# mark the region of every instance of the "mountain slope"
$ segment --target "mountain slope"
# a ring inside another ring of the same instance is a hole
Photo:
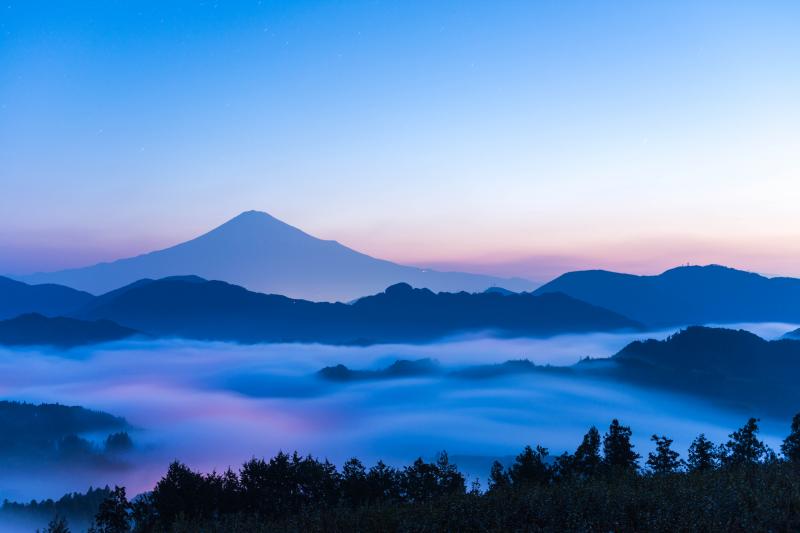
[[[374,293],[394,283],[405,282],[418,287],[426,287],[438,292],[465,290],[476,293],[498,284],[512,290],[531,290],[535,285],[523,279],[503,279],[480,275],[433,271],[400,265],[370,257],[335,242],[315,238],[262,212],[247,211],[202,236],[172,247],[135,257],[78,269],[21,277],[22,281],[60,283],[97,294],[109,291],[143,278],[161,278],[169,276],[193,274],[206,278],[224,280],[258,292],[284,294],[292,297],[330,301],[348,301],[361,296]]]
[[[609,359],[583,360],[575,368],[594,375],[608,377],[643,386],[656,387],[705,397],[753,413],[765,413],[791,416],[800,404],[800,389],[795,385],[800,371],[800,342],[793,340],[767,341],[747,331],[702,327],[690,327],[675,334],[663,341],[651,340],[633,342]]]
[[[757,322],[783,322],[800,323],[800,279],[788,278],[768,278],[755,274],[715,265],[674,268],[656,276],[639,276],[602,271],[583,271],[567,273],[537,289],[534,293],[562,292],[576,298],[617,312],[653,327],[718,323]]]
[[[87,319],[107,319],[154,335],[245,342],[314,342],[344,344],[361,344],[395,342],[422,342],[458,333],[490,330],[500,335],[542,336],[571,332],[635,329],[640,325],[619,315],[560,294],[536,296],[530,294],[506,295],[490,293],[435,293],[426,289],[412,289],[408,284],[398,284],[377,295],[362,298],[353,304],[315,302],[253,292],[224,282],[201,280],[195,277],[173,277],[159,280],[143,280],[98,298],[75,316]]]
[[[38,314],[26,314],[12,319],[0,321],[0,344],[14,346],[31,346],[48,345],[63,348],[68,348],[83,345],[120,340],[137,334],[138,332],[107,320],[91,321],[85,321],[63,317],[48,317]]]
[[[31,285],[0,276],[0,320],[15,317],[21,314],[32,313],[38,313],[48,316],[63,315],[74,311],[88,303],[93,298],[91,294],[63,286],[51,284]]]

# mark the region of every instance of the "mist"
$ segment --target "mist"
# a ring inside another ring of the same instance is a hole
[[[33,498],[56,498],[69,491],[85,491],[89,486],[126,485],[130,495],[151,489],[175,458],[202,472],[237,467],[251,457],[271,456],[283,449],[327,458],[339,465],[353,455],[372,465],[378,458],[399,466],[446,449],[470,478],[485,478],[490,459],[516,455],[525,444],[543,444],[555,454],[574,449],[589,426],[596,425],[603,431],[613,417],[632,427],[637,451],[644,456],[651,449],[649,438],[654,433],[670,435],[683,455],[691,440],[702,431],[717,443],[755,414],[726,411],[695,398],[575,377],[537,373],[480,380],[456,379],[443,375],[346,383],[330,383],[314,374],[323,367],[341,363],[355,369],[380,369],[399,359],[433,358],[446,370],[526,358],[538,364],[569,365],[586,356],[607,357],[634,339],[666,337],[673,330],[649,334],[604,334],[568,335],[545,339],[496,339],[475,336],[449,339],[436,344],[351,347],[299,344],[247,346],[174,340],[125,342],[63,352],[35,349],[0,349],[0,395],[3,399],[78,405],[125,417],[133,427],[130,433],[136,447],[121,464],[96,466],[62,464],[55,467],[17,469],[1,464],[0,498],[23,501]],[[788,421],[762,419],[762,437],[775,448],[788,429]],[[795,326],[766,324],[755,331],[773,339]]]

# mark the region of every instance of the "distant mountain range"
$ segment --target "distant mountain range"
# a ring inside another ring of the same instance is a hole
[[[414,289],[407,284],[395,284],[379,294],[362,298],[351,304],[315,302],[252,292],[236,285],[189,276],[140,281],[99,297],[73,315],[78,318],[91,320],[106,319],[152,335],[243,342],[314,342],[338,344],[360,344],[428,341],[450,335],[487,330],[502,336],[545,336],[559,333],[640,329],[641,325],[618,314],[584,303],[562,294],[535,296],[531,294],[465,293],[434,293],[427,289]]]
[[[349,301],[367,294],[373,294],[395,283],[404,282],[438,292],[479,292],[496,285],[515,291],[533,290],[535,283],[518,278],[510,279],[454,272],[441,272],[400,265],[359,253],[336,242],[318,239],[263,212],[247,211],[209,232],[194,239],[169,248],[134,257],[82,268],[17,277],[28,283],[55,283],[98,294],[104,293],[144,278],[160,279],[164,277],[190,274],[240,285],[254,291],[278,294],[318,301]]]
[[[34,313],[21,315],[12,319],[0,321],[0,344],[12,346],[53,346],[61,348],[68,348],[83,345],[114,341],[124,339],[140,333],[107,320],[87,321],[64,317],[47,317]]]
[[[38,313],[48,316],[55,316],[68,314],[82,307],[94,298],[91,294],[63,286],[51,284],[31,285],[0,276],[0,320],[14,317],[27,313]]]
[[[769,278],[756,274],[715,265],[674,268],[656,276],[639,276],[598,270],[571,272],[563,275],[537,289],[534,293],[539,295],[555,292],[560,292],[581,300],[616,312],[641,322],[652,328],[675,326],[748,322],[777,322],[800,323],[800,278]]]

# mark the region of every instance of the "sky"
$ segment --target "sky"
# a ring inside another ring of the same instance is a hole
[[[287,1],[191,2],[6,0],[0,4],[0,273],[19,274],[94,263],[166,247],[197,235],[248,209],[263,210],[318,237],[333,239],[372,255],[405,263],[541,278],[573,268],[606,268],[651,274],[681,263],[720,263],[765,273],[800,275],[800,7],[797,2],[401,1]]]

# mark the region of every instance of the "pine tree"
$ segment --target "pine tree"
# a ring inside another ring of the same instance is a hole
[[[687,465],[690,472],[712,470],[718,466],[718,456],[716,452],[715,445],[701,433],[692,443],[688,451],[688,458]]]
[[[786,437],[781,446],[781,450],[788,461],[796,464],[800,464],[800,413],[794,415],[791,425],[791,431],[790,435]]]
[[[603,442],[604,460],[604,464],[609,467],[617,469],[637,471],[638,467],[639,454],[633,451],[633,446],[630,440],[632,434],[631,429],[627,426],[622,426],[617,419],[613,419],[609,427],[609,431],[605,434]]]
[[[723,462],[727,465],[755,464],[764,459],[767,454],[767,448],[764,443],[757,438],[758,428],[758,419],[750,418],[744,426],[728,436],[730,439],[725,445],[724,449]]]
[[[682,462],[679,458],[679,453],[671,449],[673,440],[665,436],[661,436],[653,435],[650,440],[656,443],[656,451],[648,454],[647,464],[655,475],[661,475],[674,473],[682,466]]]
[[[501,490],[507,488],[511,484],[510,478],[503,466],[499,461],[495,460],[492,465],[489,478],[489,486],[490,490]]]
[[[89,533],[128,533],[131,529],[129,512],[131,508],[126,496],[125,488],[117,486],[105,500],[100,505],[98,512],[95,517],[94,525],[89,529]]]
[[[515,486],[527,484],[540,484],[547,483],[551,477],[551,471],[545,460],[549,453],[547,449],[539,446],[534,451],[530,446],[526,446],[521,454],[517,456],[515,462],[509,470],[509,475],[512,482]]]
[[[588,477],[594,475],[598,470],[602,462],[602,458],[600,454],[601,436],[597,428],[593,425],[584,436],[573,457],[572,464],[573,472],[582,477]]]

